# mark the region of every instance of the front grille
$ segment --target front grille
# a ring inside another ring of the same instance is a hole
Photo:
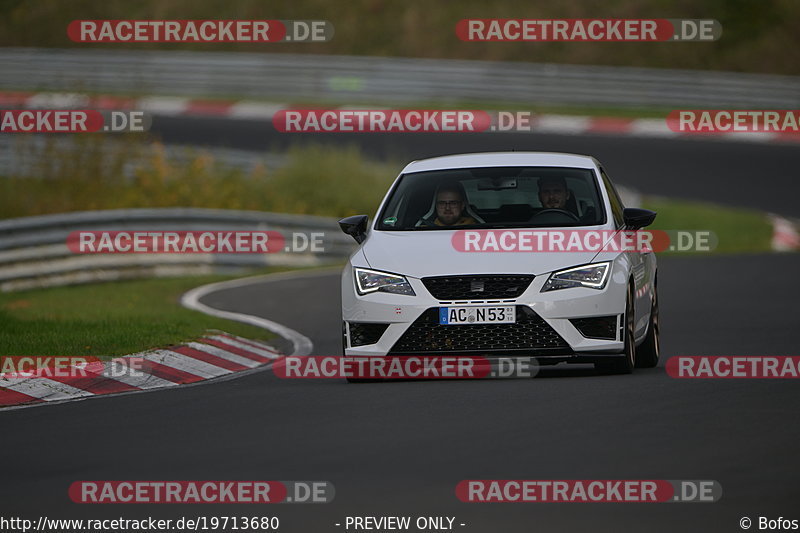
[[[369,323],[349,322],[350,334],[350,343],[351,347],[368,345],[377,343],[388,327],[388,323]]]
[[[519,297],[528,287],[534,278],[534,275],[467,275],[463,276],[447,276],[422,278],[423,283],[428,291],[437,299],[446,301],[457,300],[473,300],[506,299]]]
[[[602,339],[608,339],[612,340],[616,339],[617,315],[609,316],[569,319],[584,337]]]
[[[409,328],[391,349],[390,354],[415,354],[453,352],[473,353],[486,351],[515,352],[524,352],[528,354],[541,350],[545,352],[558,348],[568,354],[568,344],[537,314],[529,306],[516,306],[516,324],[489,324],[439,325],[439,308],[431,308],[425,311]]]

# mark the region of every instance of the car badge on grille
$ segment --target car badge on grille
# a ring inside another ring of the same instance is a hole
[[[484,292],[485,287],[484,282],[485,281],[479,280],[472,280],[470,286],[471,293],[472,292]]]

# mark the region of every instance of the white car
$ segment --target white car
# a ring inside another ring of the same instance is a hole
[[[512,237],[529,230],[551,232],[564,231],[615,235],[622,230],[637,230],[652,223],[655,212],[625,207],[601,164],[593,157],[560,153],[514,152],[452,155],[412,162],[404,168],[383,200],[371,225],[366,214],[340,220],[341,228],[361,245],[350,258],[341,277],[344,356],[458,355],[535,358],[539,364],[591,363],[611,373],[630,373],[634,367],[655,367],[659,358],[659,331],[656,259],[653,252],[587,249],[580,251],[498,251],[496,246],[469,252],[462,250],[465,239],[503,231]]]

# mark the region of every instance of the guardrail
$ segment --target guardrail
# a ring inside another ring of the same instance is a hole
[[[0,220],[0,292],[32,288],[138,277],[217,273],[239,273],[253,268],[272,265],[311,266],[343,261],[357,247],[353,239],[341,232],[335,219],[324,217],[292,215],[262,212],[192,208],[154,208],[91,211]],[[179,254],[74,254],[65,243],[70,231],[95,231],[157,231],[278,231],[284,234],[322,232],[322,252],[279,252],[267,254],[209,254],[201,253]]]
[[[284,166],[288,160],[287,154],[278,152],[265,152],[210,146],[199,147],[190,145],[152,143],[144,146],[137,156],[129,156],[120,174],[126,177],[134,176],[136,169],[154,157],[157,151],[162,150],[167,158],[172,162],[179,165],[185,165],[198,156],[206,154],[222,165],[249,173],[260,167],[275,169]],[[0,176],[37,176],[41,157],[47,157],[45,147],[50,146],[56,148],[65,159],[85,148],[69,136],[53,137],[46,134],[28,134],[23,137],[11,135],[0,135]],[[107,140],[109,144],[114,140]]]
[[[380,104],[429,103],[444,104],[461,101],[482,101],[529,105],[602,105],[624,107],[800,108],[800,77],[724,72],[464,60],[415,59],[294,54],[161,51],[6,48],[0,50],[0,88],[8,90],[87,91],[229,98],[233,96],[282,101],[313,100]]]

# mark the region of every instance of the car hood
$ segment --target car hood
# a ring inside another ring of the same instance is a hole
[[[540,275],[556,270],[591,262],[597,252],[461,252],[456,250],[451,242],[455,231],[441,230],[432,231],[372,232],[361,248],[371,268],[401,274],[417,278],[455,274],[520,273]]]

